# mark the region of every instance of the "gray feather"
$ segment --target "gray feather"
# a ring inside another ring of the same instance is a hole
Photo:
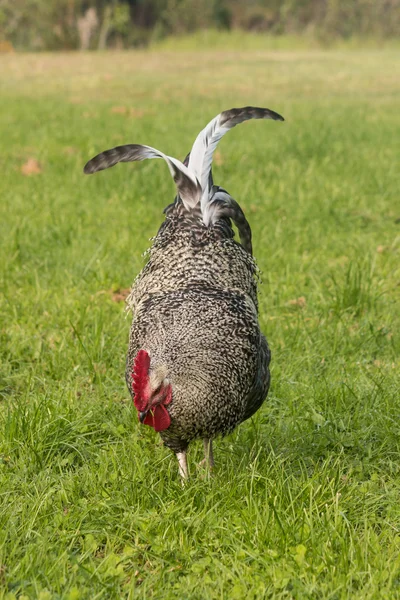
[[[134,144],[130,144],[117,147],[104,151],[93,158],[84,166],[84,174],[91,174],[112,167],[120,162],[142,161],[146,159],[161,158],[165,160],[176,185],[178,193],[185,205],[188,209],[192,208],[199,202],[201,194],[200,184],[185,165],[178,160],[165,154],[158,150],[149,146]]]
[[[206,226],[214,225],[220,218],[228,218],[232,220],[238,229],[240,240],[243,247],[252,255],[252,235],[250,226],[239,204],[225,191],[218,187],[217,190],[211,197],[210,201],[206,206],[203,216],[203,220]]]
[[[209,200],[209,175],[211,168],[213,154],[219,141],[227,131],[239,124],[250,119],[271,119],[280,121],[284,121],[283,117],[270,109],[254,107],[235,108],[225,111],[216,116],[198,135],[193,145],[190,155],[188,166],[189,169],[201,184],[202,190],[201,208],[203,215],[205,207]]]

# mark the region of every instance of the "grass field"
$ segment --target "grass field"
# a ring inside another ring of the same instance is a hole
[[[400,55],[394,51],[220,51],[209,52],[155,51],[141,53],[9,55],[1,57],[0,162],[1,371],[0,384],[0,599],[83,599],[355,599],[400,598],[400,420],[399,375],[400,187],[399,150]],[[125,319],[123,297],[144,262],[142,255],[163,218],[162,208],[174,198],[174,184],[161,160],[121,166],[89,178],[81,174],[84,163],[98,151],[123,143],[145,143],[183,159],[199,130],[222,109],[249,104],[267,106],[285,115],[286,123],[250,122],[234,130],[219,144],[214,176],[242,205],[253,227],[254,247],[263,281],[260,292],[260,320],[273,352],[272,387],[268,400],[253,420],[216,444],[217,469],[209,481],[196,466],[202,455],[202,444],[193,444],[189,456],[192,480],[182,490],[175,460],[150,428],[139,427],[123,378],[130,317]]]

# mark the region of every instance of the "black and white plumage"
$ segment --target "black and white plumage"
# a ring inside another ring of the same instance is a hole
[[[118,162],[138,161],[147,158],[164,158],[177,186],[177,197],[165,210],[165,219],[154,239],[147,263],[134,282],[128,303],[134,314],[126,365],[126,380],[141,421],[154,427],[164,441],[178,456],[181,475],[187,477],[186,451],[190,441],[196,438],[204,439],[206,459],[213,464],[211,441],[216,435],[228,433],[257,411],[268,394],[270,353],[267,343],[259,328],[257,296],[257,271],[252,255],[251,229],[239,204],[223,189],[213,183],[211,171],[212,156],[218,142],[229,129],[248,119],[284,119],[270,109],[246,107],[222,112],[201,131],[184,163],[148,146],[132,145],[120,146],[97,155],[87,163],[83,172],[92,173],[113,166]],[[232,222],[238,227],[241,244],[234,241]]]

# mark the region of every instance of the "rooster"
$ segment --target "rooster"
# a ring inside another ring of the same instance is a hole
[[[134,314],[126,364],[126,381],[141,423],[149,426],[159,433],[165,445],[177,455],[180,473],[183,479],[188,478],[187,451],[189,443],[196,438],[203,438],[206,464],[214,466],[212,440],[220,434],[225,435],[256,412],[267,396],[270,383],[270,350],[258,323],[257,282],[257,268],[252,255],[251,229],[239,204],[222,188],[214,184],[211,170],[213,154],[219,140],[231,128],[249,119],[269,119],[284,121],[283,117],[270,109],[251,107],[229,109],[216,116],[198,135],[184,163],[149,146],[133,144],[120,146],[98,154],[85,165],[84,172],[90,174],[111,167],[120,162],[139,161],[149,158],[161,158],[166,161],[177,188],[176,198],[164,211],[166,217],[153,241],[147,264],[136,278],[127,301]],[[240,243],[235,241],[232,223],[238,228]]]

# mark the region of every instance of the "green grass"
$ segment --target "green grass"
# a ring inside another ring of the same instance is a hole
[[[0,274],[2,291],[0,313],[0,598],[116,599],[120,598],[191,599],[400,599],[399,219],[399,54],[393,51],[268,52],[257,50],[6,56],[2,58],[0,121]],[[129,324],[115,291],[128,288],[143,264],[142,255],[162,220],[162,209],[173,198],[174,186],[162,161],[120,166],[92,177],[83,177],[82,166],[94,153],[121,143],[147,143],[182,159],[199,131],[219,110],[248,104],[267,106],[285,115],[286,123],[252,122],[234,130],[221,142],[214,176],[242,205],[253,227],[255,253],[264,278],[260,294],[260,319],[273,351],[272,386],[268,400],[254,419],[215,444],[217,467],[211,480],[203,479],[196,465],[201,457],[201,443],[192,445],[189,456],[192,478],[182,490],[175,460],[149,428],[139,427],[123,378]],[[40,172],[26,176],[20,170],[30,158],[38,161]]]

